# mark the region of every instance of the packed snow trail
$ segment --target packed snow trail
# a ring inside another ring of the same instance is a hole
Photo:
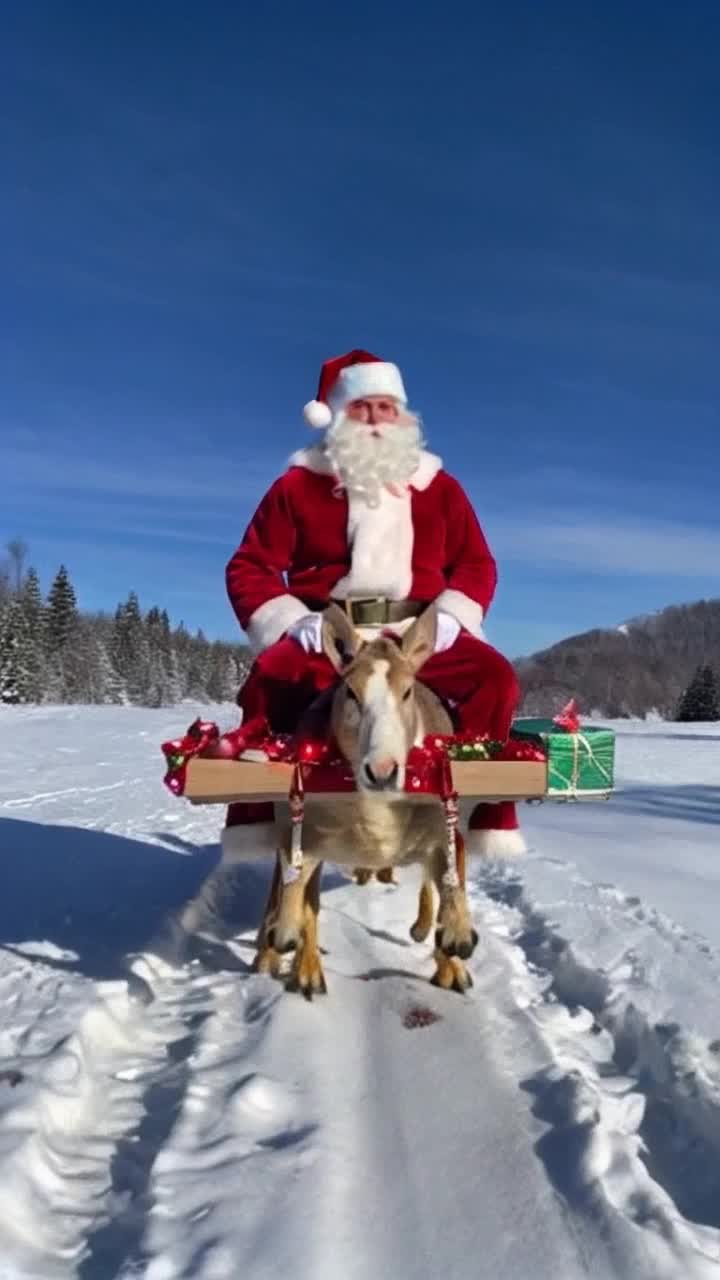
[[[628,739],[629,788],[607,805],[522,811],[535,851],[513,866],[474,865],[469,889],[481,942],[471,964],[476,986],[467,998],[439,992],[426,982],[433,968],[428,946],[412,943],[407,932],[415,912],[414,875],[403,873],[400,887],[352,886],[328,868],[320,920],[329,996],[308,1004],[248,970],[267,871],[243,868],[229,896],[235,935],[227,941],[198,940],[182,957],[167,917],[196,892],[215,864],[218,812],[174,802],[159,786],[159,740],[178,732],[179,714],[101,708],[1,712],[13,725],[14,751],[0,759],[0,855],[5,879],[0,904],[0,1070],[20,1074],[15,1086],[0,1080],[0,1280],[182,1280],[325,1276],[356,1280],[385,1275],[421,1280],[441,1272],[451,1280],[486,1276],[666,1280],[720,1278],[720,1057],[715,1016],[720,944],[697,897],[712,891],[705,871],[719,815],[696,755],[693,784],[702,792],[655,822],[652,848],[666,848],[655,880],[646,812],[670,807],[647,774],[688,770],[684,745],[637,727]],[[606,854],[627,848],[628,881],[609,879]],[[678,916],[667,892],[673,858],[678,862]]]

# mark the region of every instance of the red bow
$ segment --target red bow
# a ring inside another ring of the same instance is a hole
[[[578,733],[580,726],[579,710],[576,701],[573,697],[562,709],[560,713],[552,720],[554,724],[570,733]]]

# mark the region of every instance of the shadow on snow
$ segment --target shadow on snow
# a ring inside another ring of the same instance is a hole
[[[144,950],[156,951],[178,961],[189,957],[178,952],[178,918],[187,904],[211,896],[222,915],[200,921],[218,938],[256,928],[263,910],[272,866],[269,860],[228,870],[221,869],[218,845],[195,847],[189,856],[180,856],[167,848],[99,831],[1,818],[0,823],[0,946],[12,950],[32,942],[49,942],[59,949],[76,953],[77,960],[41,956],[42,962],[98,981],[127,975],[127,957]],[[196,942],[194,952],[211,967],[245,967],[227,948]]]
[[[683,784],[675,786],[663,787],[630,786],[615,793],[610,800],[613,812],[622,812],[708,824],[720,825],[720,786],[704,784]],[[713,740],[720,743],[720,739]]]

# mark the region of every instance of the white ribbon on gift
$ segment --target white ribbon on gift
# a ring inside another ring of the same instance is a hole
[[[575,732],[570,735],[573,739],[573,764],[571,780],[569,787],[564,776],[557,767],[552,764],[551,752],[548,760],[549,774],[556,774],[566,785],[559,787],[548,786],[548,793],[560,793],[575,798],[580,794],[589,794],[598,793],[602,789],[579,789],[578,786],[581,764],[580,745],[586,749],[588,762],[597,769],[608,784],[608,789],[612,790],[612,775],[597,758],[587,737],[579,732]]]

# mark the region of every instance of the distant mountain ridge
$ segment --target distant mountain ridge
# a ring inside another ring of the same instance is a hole
[[[553,715],[562,703],[575,696],[586,716],[594,712],[607,717],[641,716],[654,711],[672,717],[679,699],[699,665],[708,665],[720,676],[720,598],[669,607],[609,629],[596,629],[571,637],[526,658],[517,659],[514,664],[523,692],[522,715]]]

